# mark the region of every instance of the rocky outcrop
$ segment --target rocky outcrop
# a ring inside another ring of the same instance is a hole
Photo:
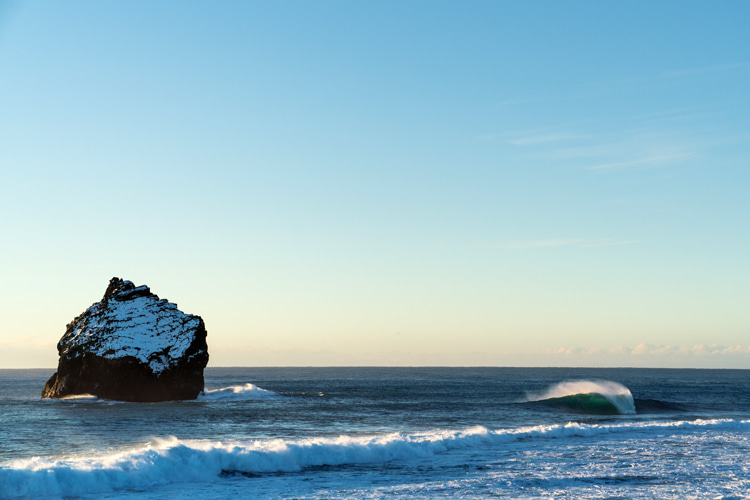
[[[195,399],[204,387],[203,371],[208,361],[205,325],[201,317],[180,312],[176,305],[153,294],[147,286],[135,286],[132,282],[116,278],[111,279],[102,300],[94,304],[69,324],[57,346],[60,357],[57,372],[46,382],[41,398],[59,398],[79,394],[92,394],[102,398],[124,401],[158,401]]]

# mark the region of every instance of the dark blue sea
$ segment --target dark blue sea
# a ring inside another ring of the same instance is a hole
[[[0,498],[122,498],[129,499],[230,498],[330,499],[335,498],[458,498],[737,499],[750,497],[750,370],[491,368],[207,368],[205,393],[197,401],[161,403],[122,403],[83,396],[62,400],[40,400],[41,389],[53,370],[0,370]]]

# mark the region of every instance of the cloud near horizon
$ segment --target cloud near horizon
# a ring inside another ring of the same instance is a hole
[[[557,239],[539,240],[516,241],[505,243],[500,245],[501,248],[512,249],[531,249],[542,248],[561,247],[568,246],[589,248],[624,245],[638,243],[634,240],[618,240],[606,238],[602,239],[563,238],[555,238]]]
[[[574,357],[601,356],[627,356],[638,357],[661,356],[694,356],[698,357],[744,355],[750,355],[750,345],[746,346],[739,345],[731,346],[719,344],[698,344],[691,346],[662,345],[642,343],[632,347],[623,346],[612,348],[597,348],[561,347],[544,351],[548,354],[556,356]]]

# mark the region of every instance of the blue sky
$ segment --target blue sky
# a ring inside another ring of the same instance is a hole
[[[0,367],[55,366],[55,344],[69,321],[101,296],[112,275],[141,283],[207,321],[212,365],[529,365],[750,367],[749,161],[750,155],[750,39],[746,27],[750,6],[747,2],[146,2],[0,2],[0,305],[5,326],[0,336]]]

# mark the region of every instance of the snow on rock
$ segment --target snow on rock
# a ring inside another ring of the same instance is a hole
[[[176,305],[153,294],[147,286],[135,286],[132,282],[113,277],[102,300],[94,304],[70,323],[58,344],[60,358],[58,370],[47,383],[42,394],[43,398],[59,398],[75,394],[89,393],[103,398],[130,401],[153,401],[183,399],[195,399],[203,389],[203,372],[208,360],[205,326],[201,317],[180,312]]]

